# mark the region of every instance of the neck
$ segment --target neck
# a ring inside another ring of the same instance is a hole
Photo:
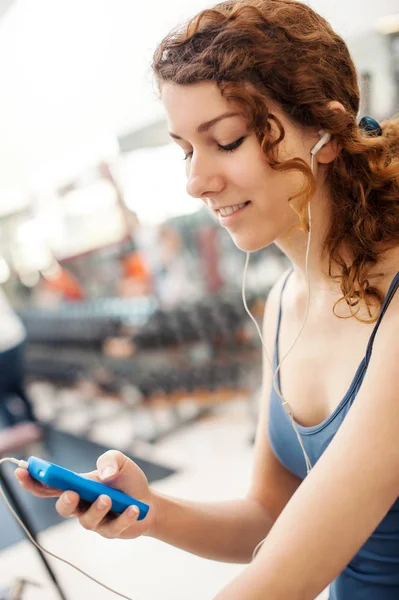
[[[306,276],[306,257],[309,234],[298,230],[291,231],[288,235],[284,235],[277,239],[275,243],[291,262],[295,272],[294,283],[295,295],[301,304],[303,299],[307,297],[309,280],[311,291],[311,305],[315,309],[324,310],[326,306],[330,306],[343,295],[340,286],[340,279],[335,279],[329,276],[328,256],[322,259],[323,246],[331,224],[330,208],[331,202],[328,194],[316,193],[310,202],[311,222],[311,234]],[[385,296],[393,278],[398,271],[399,257],[399,248],[394,248],[380,257],[376,265],[370,265],[368,276],[372,285],[377,287]],[[331,267],[333,276],[339,277],[341,273],[338,267],[333,263]],[[350,254],[343,249],[341,253],[349,266],[351,261]],[[344,305],[340,309],[347,313]]]
[[[328,195],[319,192],[315,194],[310,203],[311,222],[310,237],[310,244],[308,253],[307,272],[308,279],[312,288],[317,290],[324,291],[329,294],[339,292],[339,283],[328,276],[328,257],[322,260],[322,248],[331,223],[330,212],[330,199]],[[307,286],[306,279],[306,257],[309,238],[309,234],[297,229],[278,238],[275,243],[291,262],[293,265],[297,280],[299,285]]]

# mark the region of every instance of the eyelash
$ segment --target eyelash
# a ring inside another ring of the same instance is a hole
[[[245,135],[234,142],[228,145],[224,146],[218,144],[218,151],[231,152],[233,152],[240,147],[245,138]],[[190,156],[192,156],[193,152],[189,152],[184,156],[183,160],[187,160]]]

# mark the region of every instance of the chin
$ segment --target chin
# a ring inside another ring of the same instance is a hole
[[[264,240],[266,239],[261,240],[250,236],[230,235],[233,241],[237,248],[246,253],[253,253],[258,251],[268,246],[273,243],[274,239]]]

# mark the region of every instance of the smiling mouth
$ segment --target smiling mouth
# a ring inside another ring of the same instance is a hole
[[[237,205],[233,205],[230,207],[223,207],[215,211],[218,216],[219,224],[225,227],[228,227],[234,223],[235,223],[236,219],[240,220],[240,217],[251,204],[251,200]]]
[[[223,217],[227,217],[233,214],[243,208],[247,205],[250,204],[250,201],[246,201],[246,202],[234,205],[232,205],[224,207],[217,209],[215,209],[215,212]]]

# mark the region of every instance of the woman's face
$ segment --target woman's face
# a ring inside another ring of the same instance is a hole
[[[182,158],[186,157],[187,191],[193,197],[200,198],[218,218],[221,225],[227,229],[237,247],[244,251],[253,252],[283,238],[291,226],[298,223],[298,218],[287,202],[303,185],[303,175],[293,170],[282,172],[275,171],[267,163],[255,133],[248,130],[246,120],[233,105],[223,98],[216,84],[210,82],[182,85],[167,82],[162,84],[162,98],[166,111],[171,138],[182,148]],[[279,147],[279,159],[283,160],[300,156],[309,164],[310,150],[319,138],[315,136],[305,134],[274,106],[270,106],[271,112],[277,116],[285,129],[286,137]]]

